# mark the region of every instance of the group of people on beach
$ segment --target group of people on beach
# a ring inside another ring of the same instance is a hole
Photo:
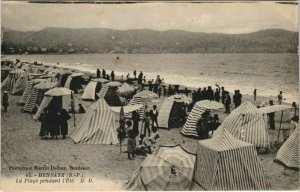
[[[219,118],[218,114],[214,114],[214,116],[212,116],[210,111],[206,110],[201,116],[197,122],[196,127],[198,135],[198,140],[207,139],[212,135],[215,130],[219,127],[221,123],[219,122]]]
[[[135,156],[135,154],[140,155],[146,155],[152,153],[152,148],[155,147],[154,145],[159,137],[158,130],[159,130],[157,121],[158,113],[157,107],[155,104],[149,112],[146,104],[145,109],[145,115],[143,119],[140,119],[140,115],[137,111],[133,111],[131,119],[127,119],[123,116],[120,117],[120,127],[117,129],[118,133],[118,137],[121,145],[123,139],[127,137],[127,147],[128,159],[133,159]],[[136,140],[139,135],[140,135],[138,143],[140,145],[137,145]],[[142,120],[142,124],[140,127],[140,122]],[[139,131],[139,127],[141,128]],[[148,133],[148,138],[147,136]]]
[[[71,117],[66,110],[66,109],[63,108],[59,110],[56,109],[44,108],[43,112],[38,119],[41,123],[41,126],[39,136],[43,139],[48,139],[49,134],[51,135],[50,139],[58,139],[58,135],[62,135],[62,139],[66,139],[66,135],[68,135],[68,122],[67,122]]]

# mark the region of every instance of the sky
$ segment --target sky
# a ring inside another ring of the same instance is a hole
[[[133,29],[149,29],[162,31],[167,30],[183,30],[197,32],[238,34],[253,32],[266,29],[275,28],[279,28],[294,31],[298,31],[298,5],[284,4],[278,4],[274,2],[242,3],[149,3],[127,4],[36,4],[21,2],[2,1],[1,15],[2,21],[2,27],[15,30],[26,31],[36,31],[48,27],[83,28],[106,28],[122,30]]]

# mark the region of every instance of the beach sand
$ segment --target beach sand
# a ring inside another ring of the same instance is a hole
[[[69,138],[65,139],[43,140],[38,136],[41,123],[32,119],[33,114],[21,113],[21,107],[16,105],[21,96],[15,96],[9,95],[9,101],[10,105],[7,113],[1,113],[1,130],[2,179],[1,188],[7,191],[14,191],[19,189],[32,190],[125,190],[125,186],[129,179],[145,158],[142,156],[138,156],[133,160],[128,160],[127,157],[125,142],[121,154],[119,145],[102,145],[74,144],[73,140]],[[272,144],[269,154],[259,154],[259,158],[272,190],[292,190],[299,189],[299,171],[285,169],[283,166],[273,162],[279,146]],[[71,166],[89,167],[91,170],[83,171],[66,171],[72,173],[82,173],[85,177],[85,183],[80,183],[80,178],[75,178],[75,183],[69,184],[40,184],[24,183],[25,179],[37,178],[38,173],[48,172],[55,173],[59,171],[42,171],[38,170],[26,171],[12,170],[13,167],[26,167],[43,166],[47,166],[51,165],[69,168]],[[159,129],[160,139],[159,144],[180,144],[192,152],[196,153],[197,140],[184,137],[180,134],[181,127],[168,130],[164,129]],[[86,110],[93,103],[86,101],[79,101],[80,94],[75,94],[75,104],[82,103]],[[271,142],[277,140],[278,130],[269,130]],[[219,114],[221,123],[227,115],[224,112],[224,108],[214,112]],[[289,110],[284,114],[284,122],[282,127],[288,127]],[[75,129],[73,119],[69,119],[69,134]],[[76,114],[76,125],[78,125],[84,114]],[[278,129],[279,125],[280,113],[276,113],[276,128]],[[258,97],[257,104],[263,101],[268,101],[268,98]],[[243,95],[243,100],[253,100],[251,96]],[[160,108],[164,98],[162,97],[156,104]],[[192,190],[202,190],[200,186],[194,185]],[[17,178],[23,179],[23,183],[16,183]],[[33,177],[25,177],[28,172],[33,174]],[[87,182],[88,178],[92,178],[92,183]]]

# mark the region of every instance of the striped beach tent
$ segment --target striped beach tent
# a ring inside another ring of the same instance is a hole
[[[158,117],[158,123],[161,128],[173,128],[180,127],[184,124],[180,125],[178,124],[180,124],[179,120],[186,117],[183,117],[186,112],[184,109],[184,111],[180,110],[182,107],[185,107],[185,104],[189,104],[192,102],[186,96],[180,95],[173,95],[173,96],[166,98],[163,103],[160,109],[160,111]],[[178,126],[176,126],[169,120],[173,118],[173,120],[177,122],[176,125]]]
[[[79,125],[69,136],[74,140],[75,143],[92,144],[118,144],[117,132],[116,130],[117,128],[113,112],[103,98],[100,98],[99,100],[90,106],[87,112],[81,121]]]
[[[11,92],[12,95],[22,95],[26,87],[26,86],[28,79],[28,74],[29,73],[26,72],[22,73],[14,85],[14,86]]]
[[[300,152],[299,147],[300,143],[299,142],[299,123],[296,128],[292,133],[291,135],[285,142],[278,151],[276,157],[275,161],[276,160],[284,164],[286,167],[291,168],[295,168],[299,169],[300,167],[299,161],[300,155],[299,157]]]
[[[44,93],[50,89],[54,88],[56,85],[55,83],[47,82],[42,82],[34,86],[30,93],[29,97],[28,97],[22,110],[24,112],[26,112],[33,113],[36,108],[36,105],[40,106],[39,105],[41,104],[44,97]]]
[[[270,143],[267,128],[267,115],[258,110],[256,106],[255,106],[250,102],[243,102],[239,107],[232,111],[230,115],[224,120],[220,126],[214,133],[213,137],[223,133],[223,129],[225,129],[235,137],[241,140],[252,144],[256,147],[261,147],[268,148]]]
[[[90,106],[87,112],[81,121],[79,125],[69,136],[73,139],[75,143],[92,144],[118,144],[117,132],[116,128],[117,129],[119,125],[120,111],[120,107],[109,107],[105,100],[101,97],[99,100]],[[139,109],[142,105],[136,105],[134,106],[124,106],[124,112],[131,113],[131,112]]]
[[[24,105],[26,102],[33,88],[33,86],[39,83],[43,82],[47,82],[47,80],[43,79],[32,79],[34,80],[27,81],[26,86],[21,98],[18,103],[20,105]]]
[[[193,137],[197,138],[198,137],[197,128],[196,129],[197,122],[206,109],[211,109],[209,110],[216,109],[220,109],[224,107],[223,104],[215,101],[204,100],[196,103],[193,108],[189,114],[188,118],[181,131],[181,134],[188,137]]]
[[[9,67],[5,66],[1,66],[1,83],[6,79],[12,69]]]
[[[239,140],[234,137],[227,131],[223,129],[223,133],[214,138],[199,141],[197,149],[197,159],[195,171],[195,181],[206,190],[256,190],[267,190],[269,187],[264,173],[255,149],[253,145]]]
[[[1,90],[11,91],[13,88],[18,79],[22,76],[21,75],[25,73],[25,71],[17,68],[18,69],[11,70],[9,74],[1,84]]]
[[[127,186],[127,189],[131,191],[177,191],[184,190],[186,191],[191,189],[193,178],[196,155],[187,151],[179,145],[175,146],[160,146],[157,151],[157,152],[151,155],[147,156],[140,166],[136,171]]]
[[[135,90],[134,88],[125,82],[122,86],[118,88],[117,92],[122,96],[126,97],[131,95],[134,94]]]
[[[152,99],[157,98],[158,98],[158,95],[154,93],[147,90],[144,90],[134,95],[132,99],[129,101],[128,105],[142,104],[143,106],[138,112],[140,116],[141,119],[143,119],[145,115],[146,110],[145,106],[149,101],[150,103]],[[125,117],[130,118],[131,116],[129,114],[125,114]]]

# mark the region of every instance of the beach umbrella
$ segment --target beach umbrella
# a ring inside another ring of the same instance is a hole
[[[168,191],[170,190],[175,191],[186,190],[190,190],[192,184],[194,172],[194,168],[196,156],[193,154],[187,151],[179,145],[174,146],[160,146],[155,154],[147,156],[147,157],[141,165],[137,172],[131,181],[129,182],[128,187],[129,190],[141,190],[158,191]]]
[[[97,78],[95,79],[90,80],[92,81],[101,83],[105,83],[109,81],[106,79],[101,78]]]
[[[133,87],[126,83],[124,83],[117,91],[120,95],[125,96],[125,97],[130,95],[134,93],[135,91],[135,89]]]
[[[116,81],[112,81],[107,83],[104,85],[111,87],[118,87],[122,85],[122,83]]]
[[[217,110],[215,109],[220,109],[224,108],[224,105],[222,103],[214,101],[207,100],[203,100],[196,103],[196,105],[198,105],[203,108],[208,109],[212,109]]]
[[[54,88],[46,92],[45,95],[50,96],[61,96],[70,95],[72,91],[70,89],[62,87],[58,87]]]

